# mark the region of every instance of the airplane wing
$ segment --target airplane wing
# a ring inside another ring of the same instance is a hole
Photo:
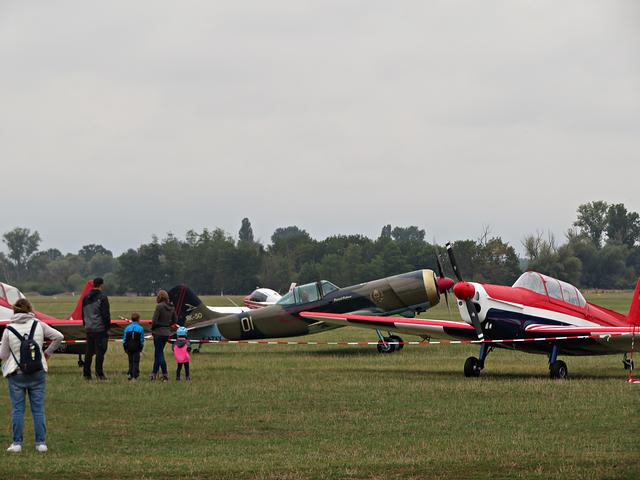
[[[537,333],[563,335],[589,335],[626,334],[636,334],[640,335],[640,327],[631,325],[627,326],[583,326],[561,325],[531,324],[524,328],[526,332]]]
[[[342,314],[315,312],[301,312],[301,317],[340,326],[355,326],[363,328],[386,330],[390,330],[424,337],[431,336],[461,338],[468,338],[475,335],[475,328],[467,323],[452,321],[397,317],[387,317],[352,314]]]

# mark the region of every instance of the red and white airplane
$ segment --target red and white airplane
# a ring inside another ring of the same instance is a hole
[[[245,306],[250,309],[254,309],[261,308],[267,306],[273,305],[283,297],[279,293],[271,289],[267,288],[257,288],[250,294],[245,296],[243,299]]]
[[[339,325],[350,325],[373,329],[381,329],[416,335],[426,338],[439,337],[477,341],[480,345],[479,357],[468,357],[464,366],[464,374],[468,377],[477,377],[484,367],[487,355],[496,347],[547,355],[549,359],[550,378],[565,378],[568,374],[567,363],[557,359],[559,355],[573,356],[623,354],[623,362],[626,369],[633,369],[633,362],[627,355],[634,350],[634,340],[640,345],[640,278],[637,284],[628,314],[624,315],[586,301],[578,289],[569,284],[539,273],[530,271],[523,274],[511,287],[462,281],[451,245],[446,244],[453,269],[459,281],[453,287],[463,322],[423,319],[309,312],[300,313],[302,317]]]
[[[85,340],[86,335],[83,326],[81,317],[82,307],[82,300],[93,287],[93,281],[89,280],[79,296],[75,308],[66,319],[59,319],[51,316],[39,311],[34,310],[35,317],[41,321],[59,330],[65,336],[65,340],[55,352],[59,353],[79,354],[78,362],[81,367],[83,361],[81,355],[85,354],[86,346],[82,343],[77,343],[73,340]],[[11,323],[10,319],[13,312],[12,306],[18,299],[26,297],[17,288],[5,283],[0,283],[0,336],[6,326]],[[131,321],[126,319],[113,319],[111,323],[112,327],[111,333],[115,336],[122,333],[122,329]],[[140,320],[144,324],[149,324],[151,320]]]

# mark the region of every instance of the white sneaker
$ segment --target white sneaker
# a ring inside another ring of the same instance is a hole
[[[22,445],[13,443],[7,448],[7,452],[14,453],[20,453],[22,449]]]
[[[35,448],[37,452],[44,453],[48,451],[48,446],[47,448],[46,444],[39,444],[35,446]]]

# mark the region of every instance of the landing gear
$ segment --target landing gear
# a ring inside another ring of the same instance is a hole
[[[77,363],[78,367],[82,367],[84,366],[84,362],[83,358],[81,354],[78,354],[78,359]]]
[[[493,346],[489,346],[485,343],[481,343],[480,349],[479,358],[473,357],[468,357],[465,362],[464,367],[464,373],[465,377],[479,377],[482,369],[484,369],[484,363],[489,353],[493,350]]]
[[[564,379],[568,378],[568,369],[566,363],[560,360],[557,360],[559,349],[557,344],[554,344],[551,352],[549,358],[549,368],[550,378],[555,379]]]
[[[400,350],[404,347],[402,338],[396,335],[391,335],[385,338],[380,330],[376,330],[379,339],[379,343],[377,345],[377,349],[378,353],[393,353]]]
[[[566,379],[568,376],[568,369],[566,363],[560,360],[554,362],[549,365],[550,378],[555,379]]]
[[[475,357],[468,357],[465,362],[464,367],[464,373],[465,377],[479,377],[481,372],[480,363],[479,359]]]
[[[634,370],[634,363],[633,359],[628,358],[627,352],[626,354],[625,352],[623,359],[624,370]]]
[[[395,346],[397,351],[401,351],[404,347],[403,339],[400,336],[396,335],[391,335],[387,338],[389,342],[395,342],[398,344],[394,345],[394,348]]]

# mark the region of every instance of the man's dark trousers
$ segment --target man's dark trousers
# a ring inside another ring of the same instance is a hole
[[[103,366],[105,354],[107,350],[108,340],[108,334],[105,332],[87,332],[86,337],[86,352],[84,364],[84,371],[83,373],[85,378],[91,378],[91,369],[93,357],[95,354],[96,358],[95,373],[98,378],[104,377]]]

